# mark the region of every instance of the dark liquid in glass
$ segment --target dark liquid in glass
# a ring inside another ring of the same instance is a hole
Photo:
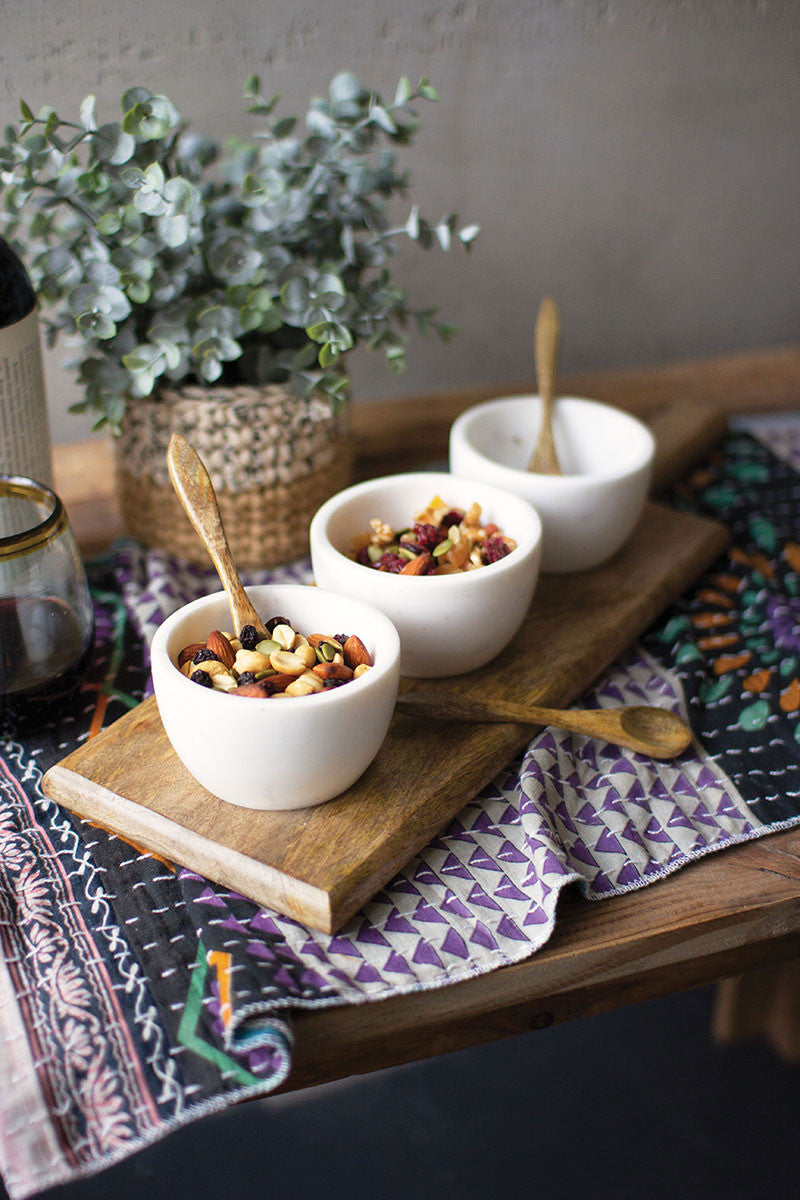
[[[0,596],[0,728],[19,731],[34,728],[61,715],[82,682],[91,656],[94,629],[85,629],[68,605],[54,597],[20,598]]]

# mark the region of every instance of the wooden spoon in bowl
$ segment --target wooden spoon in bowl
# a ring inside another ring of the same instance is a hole
[[[244,625],[252,625],[260,634],[266,634],[266,628],[248,598],[232,557],[224,530],[214,489],[203,462],[189,442],[179,434],[173,433],[168,447],[167,463],[171,481],[184,509],[206,548],[218,573],[229,602],[234,636],[238,637]]]
[[[528,471],[549,474],[562,474],[554,446],[552,419],[560,335],[560,319],[556,303],[551,298],[544,298],[538,310],[535,332],[535,357],[537,380],[542,412],[541,423],[538,439],[528,464]]]
[[[562,710],[545,708],[532,705],[459,696],[426,688],[424,690],[404,692],[398,697],[397,710],[408,715],[460,722],[491,723],[513,723],[550,726],[598,738],[654,758],[672,758],[686,750],[692,739],[691,731],[684,721],[671,711],[652,706],[633,706],[583,710],[574,709]]]

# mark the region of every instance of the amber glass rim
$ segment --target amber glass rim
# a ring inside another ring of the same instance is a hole
[[[67,525],[66,512],[58,495],[50,488],[30,478],[14,475],[0,474],[0,500],[9,497],[31,500],[39,504],[46,503],[50,505],[50,512],[45,518],[36,524],[18,533],[0,537],[0,559],[14,557],[41,547],[54,539]]]

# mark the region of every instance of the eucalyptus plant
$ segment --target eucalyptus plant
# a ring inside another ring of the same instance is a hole
[[[453,213],[432,224],[413,206],[402,225],[390,221],[391,200],[406,193],[409,178],[396,167],[396,149],[410,144],[420,124],[414,102],[439,98],[425,77],[415,88],[402,76],[391,103],[364,87],[349,71],[332,78],[326,98],[312,99],[303,130],[295,117],[277,115],[278,95],[265,100],[257,75],[245,81],[246,108],[263,126],[250,137],[220,144],[191,130],[171,100],[139,86],[123,92],[121,121],[101,122],[93,95],[82,102],[77,123],[64,120],[48,105],[35,112],[22,100],[20,122],[7,127],[0,148],[0,230],[23,252],[40,299],[48,344],[64,335],[80,349],[72,362],[86,397],[73,408],[97,413],[97,425],[118,428],[126,404],[151,394],[161,381],[239,383],[286,382],[301,398],[321,390],[337,409],[350,385],[341,357],[357,343],[383,352],[390,370],[404,369],[409,324],[447,339],[454,330],[430,309],[414,309],[389,269],[403,238],[447,251],[456,240],[468,247],[479,228],[459,227]]]

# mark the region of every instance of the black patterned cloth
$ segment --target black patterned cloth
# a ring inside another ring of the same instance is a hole
[[[0,746],[0,1169],[13,1200],[102,1168],[188,1122],[242,1098],[267,1093],[285,1079],[292,1061],[291,1008],[362,1003],[464,979],[533,954],[552,934],[562,887],[577,881],[592,900],[648,885],[699,856],[800,821],[800,476],[800,437],[774,436],[783,458],[749,435],[737,432],[677,491],[676,502],[722,518],[732,526],[733,548],[581,701],[588,704],[656,702],[688,713],[699,742],[680,759],[664,765],[609,745],[545,729],[433,842],[334,937],[316,933],[66,812],[43,795],[40,778],[48,767],[138,702],[148,690],[147,639],[166,612],[216,585],[212,576],[126,542],[88,568],[96,613],[96,648],[86,688],[55,726],[22,738],[7,730]],[[310,579],[307,562],[271,574],[281,581]]]

